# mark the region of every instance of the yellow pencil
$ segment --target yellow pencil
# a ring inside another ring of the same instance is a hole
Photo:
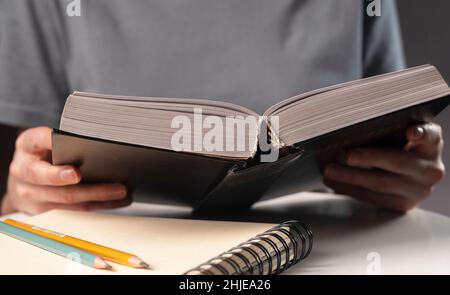
[[[149,268],[148,264],[135,255],[121,251],[97,244],[73,237],[24,223],[11,219],[7,219],[3,221],[8,224],[22,229],[29,232],[54,240],[76,248],[90,252],[99,256],[106,260],[129,266],[139,268]]]

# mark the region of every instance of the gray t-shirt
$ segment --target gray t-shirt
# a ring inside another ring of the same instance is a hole
[[[404,62],[395,4],[393,0],[382,1],[381,16],[367,17],[366,12],[367,1],[361,0],[98,0],[80,0],[81,16],[68,16],[66,8],[74,0],[0,0],[0,123],[21,126],[48,125],[54,127],[58,126],[60,113],[67,95],[74,90],[129,95],[218,99],[242,105],[261,112],[271,105],[285,98],[310,90],[404,67]]]

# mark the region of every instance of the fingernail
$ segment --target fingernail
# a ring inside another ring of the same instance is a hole
[[[123,199],[112,201],[107,202],[108,205],[114,208],[114,207],[118,207],[125,206],[131,204],[132,200],[131,198],[123,198]]]
[[[422,138],[424,134],[424,130],[423,127],[415,127],[414,129],[413,127],[413,132],[412,137],[413,135],[413,140],[418,140]]]
[[[114,185],[111,189],[111,195],[115,197],[122,198],[126,197],[127,193],[126,187],[124,185],[120,184],[118,185]]]
[[[59,174],[61,179],[67,181],[76,181],[77,179],[77,174],[73,168],[64,168]]]
[[[121,205],[128,205],[132,203],[132,199],[130,198],[126,198],[122,200],[121,201]]]
[[[338,166],[334,164],[329,164],[331,165],[328,165],[324,172],[325,176],[326,177],[331,178],[335,178],[339,174],[339,170]]]
[[[359,160],[362,156],[363,152],[361,149],[353,149],[347,153],[347,157],[346,162],[348,165],[351,165],[359,162]]]
[[[132,199],[130,198],[124,198],[126,199],[112,201],[102,202],[94,202],[90,204],[89,205],[89,210],[108,209],[113,209],[127,206],[131,204],[132,203]]]

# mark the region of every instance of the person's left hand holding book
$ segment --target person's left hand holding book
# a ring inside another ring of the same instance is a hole
[[[82,211],[102,209],[110,209],[129,205],[131,200],[127,193],[125,185],[119,183],[85,184],[80,183],[82,176],[80,170],[76,167],[67,165],[61,166],[55,166],[50,163],[52,144],[52,130],[47,127],[38,127],[25,130],[17,137],[14,155],[9,168],[7,190],[1,205],[1,214],[7,214],[19,211],[34,215],[53,209],[81,210]]]

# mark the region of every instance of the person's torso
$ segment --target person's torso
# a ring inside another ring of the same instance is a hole
[[[113,94],[170,97],[203,98],[224,100],[245,106],[261,112],[271,105],[285,98],[310,90],[358,78],[362,76],[362,11],[360,1],[310,0],[301,1],[275,0],[161,0],[157,1],[135,0],[85,0],[80,2],[82,6],[82,16],[65,17],[68,50],[66,64],[67,73],[70,90],[100,92]]]

